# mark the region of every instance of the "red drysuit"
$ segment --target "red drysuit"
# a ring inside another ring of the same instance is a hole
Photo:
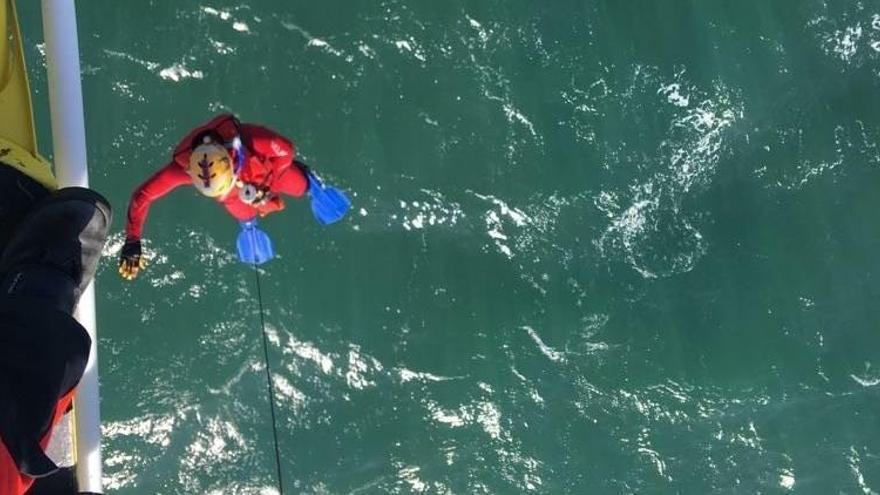
[[[126,230],[126,240],[140,240],[151,203],[179,186],[193,183],[186,172],[192,149],[200,143],[203,136],[210,135],[217,141],[229,143],[234,137],[239,136],[244,147],[245,161],[237,180],[246,184],[252,184],[271,193],[271,199],[260,205],[248,204],[240,200],[236,188],[224,197],[217,199],[233,217],[240,221],[249,220],[284,208],[284,204],[278,194],[300,197],[307,191],[308,181],[302,170],[293,164],[295,149],[292,143],[282,136],[264,127],[251,124],[239,124],[232,114],[223,114],[187,134],[175,148],[172,161],[143,183],[132,195],[128,211]],[[234,163],[237,158],[232,151]]]

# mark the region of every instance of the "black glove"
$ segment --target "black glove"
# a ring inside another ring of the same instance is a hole
[[[132,280],[137,277],[140,270],[146,267],[146,261],[142,254],[141,240],[137,239],[127,239],[121,251],[119,263],[119,272],[122,277],[127,280]]]

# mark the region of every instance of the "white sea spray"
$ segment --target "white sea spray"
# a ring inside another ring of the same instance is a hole
[[[450,200],[441,192],[429,189],[421,189],[422,198],[409,201],[399,200],[401,212],[391,220],[400,221],[403,228],[408,231],[421,230],[433,228],[454,228],[465,216],[464,209],[458,202]]]
[[[441,376],[426,372],[421,372],[415,371],[405,368],[396,369],[401,383],[405,383],[413,381],[424,382],[439,382],[460,379],[463,377],[455,377]]]
[[[594,204],[610,218],[609,226],[594,243],[600,253],[609,258],[621,259],[644,278],[661,278],[690,271],[707,250],[706,243],[692,218],[681,210],[685,198],[706,188],[715,175],[728,130],[742,113],[730,90],[719,82],[710,94],[688,84],[689,97],[686,106],[680,94],[687,81],[681,71],[676,82],[663,85],[657,93],[664,96],[679,94],[671,102],[676,109],[670,120],[668,132],[658,147],[659,157],[642,165],[649,171],[648,176],[630,185],[628,190],[600,190],[594,197]],[[633,90],[639,95],[648,89],[642,86],[654,83],[653,71],[642,69],[634,77]],[[612,175],[619,165],[609,167]],[[698,98],[700,103],[691,103]],[[612,158],[621,156],[613,153]]]
[[[159,71],[159,75],[162,79],[169,80],[173,82],[179,82],[186,79],[202,79],[206,76],[203,71],[195,69],[191,69],[182,63],[175,63],[168,67],[164,68]]]
[[[565,363],[565,355],[561,352],[556,350],[545,344],[536,331],[532,327],[526,326],[523,328],[537,345],[542,354],[546,356],[550,360],[554,362],[561,363]]]

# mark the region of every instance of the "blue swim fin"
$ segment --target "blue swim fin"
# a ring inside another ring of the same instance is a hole
[[[258,228],[256,219],[240,222],[242,230],[238,235],[236,244],[240,261],[247,264],[256,265],[260,265],[269,261],[274,258],[275,254],[271,239],[266,232]]]
[[[308,190],[311,201],[311,209],[316,220],[322,225],[326,225],[331,224],[343,218],[351,206],[351,202],[343,192],[331,186],[324,185],[318,177],[312,172],[308,170]]]

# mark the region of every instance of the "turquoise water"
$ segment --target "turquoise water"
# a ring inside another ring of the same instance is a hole
[[[314,224],[305,201],[290,200],[287,210],[263,221],[281,256],[260,272],[286,493],[862,493],[880,492],[880,336],[878,332],[880,167],[880,3],[851,1],[639,1],[323,2],[252,0],[241,2],[120,2],[97,0],[78,4],[92,182],[117,208],[116,226],[97,280],[107,493],[273,493],[276,483],[255,274],[234,257],[235,222],[192,190],[178,190],[153,207],[146,232],[151,265],[135,283],[125,283],[114,272],[130,190],[164,163],[183,132],[221,111],[231,111],[291,136],[303,159],[352,196],[355,208],[343,223],[325,228]],[[21,5],[30,61],[43,60],[38,4]],[[50,146],[43,67],[31,64],[43,148]]]

